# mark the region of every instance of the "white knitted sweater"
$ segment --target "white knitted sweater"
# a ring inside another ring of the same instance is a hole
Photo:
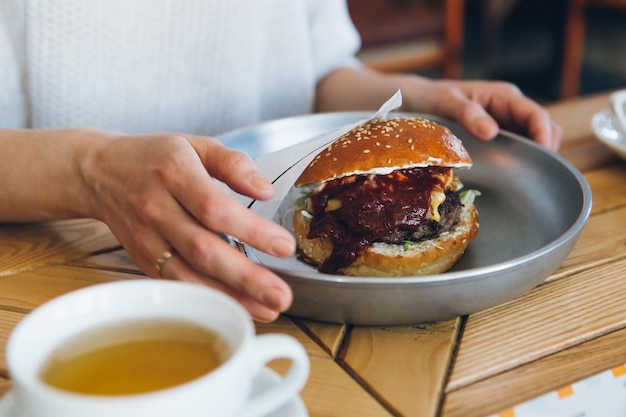
[[[153,131],[168,131],[215,135],[234,128],[264,120],[311,112],[316,82],[335,67],[357,64],[353,54],[358,47],[358,36],[350,21],[344,0],[0,0],[0,127],[91,127],[135,133]]]

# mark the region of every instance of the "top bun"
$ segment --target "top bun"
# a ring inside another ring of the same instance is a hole
[[[460,168],[472,166],[473,161],[459,139],[446,127],[422,118],[410,117],[375,119],[353,129],[342,136],[317,155],[295,182],[296,186],[325,182],[333,179],[356,174],[385,174],[395,170],[418,167],[437,166]]]

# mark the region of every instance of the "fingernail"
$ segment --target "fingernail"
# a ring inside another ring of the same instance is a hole
[[[273,187],[273,185],[264,177],[258,173],[253,173],[250,178],[250,182],[255,188],[262,189],[268,189]]]
[[[475,124],[477,132],[481,138],[492,138],[497,133],[497,129],[494,129],[494,125],[492,121],[484,117],[482,117],[477,120]]]
[[[283,302],[284,296],[283,292],[278,289],[274,288],[264,292],[262,299],[263,303],[268,307],[274,310],[278,310],[282,309]]]
[[[276,311],[268,310],[261,313],[259,313],[254,317],[255,321],[262,323],[270,323],[274,321],[279,317],[280,313]]]
[[[268,253],[275,256],[284,257],[291,255],[295,249],[295,244],[293,240],[280,237],[273,239],[271,243],[270,248]]]

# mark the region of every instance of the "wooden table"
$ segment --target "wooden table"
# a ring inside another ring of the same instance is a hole
[[[607,93],[558,103],[548,107],[553,117],[564,129],[563,155],[583,172],[593,191],[592,214],[576,246],[558,270],[541,285],[523,296],[487,311],[449,321],[397,327],[361,327],[327,324],[285,317],[272,324],[256,326],[259,333],[282,332],[296,336],[307,349],[312,364],[310,378],[301,395],[312,417],[425,416],[462,417],[483,416],[505,410],[519,403],[597,373],[626,363],[626,197],[626,164],[597,142],[589,126],[591,115],[607,106]],[[49,299],[75,289],[107,281],[144,278],[104,224],[91,220],[74,220],[41,224],[0,226],[0,347],[3,351],[11,330],[31,310]],[[0,354],[0,396],[11,388],[4,356]],[[280,371],[287,365],[279,361],[271,366]]]

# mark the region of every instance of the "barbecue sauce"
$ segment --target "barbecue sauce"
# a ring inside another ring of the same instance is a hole
[[[385,175],[355,175],[328,181],[324,187],[311,195],[311,199],[313,214],[307,238],[326,237],[332,240],[334,248],[331,254],[319,267],[320,272],[335,273],[353,263],[360,252],[395,229],[416,230],[425,220],[430,208],[431,191],[438,185],[443,190],[442,175],[451,168],[437,167],[428,167],[393,171]],[[330,199],[340,199],[341,205],[337,210],[327,210],[327,205]]]

